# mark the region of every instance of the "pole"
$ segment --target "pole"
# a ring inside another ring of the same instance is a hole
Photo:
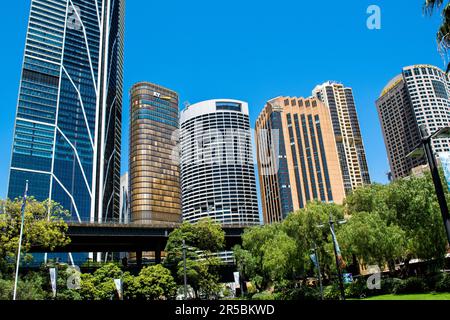
[[[26,201],[28,190],[28,180],[26,180],[25,192],[24,195],[22,208],[21,213],[21,223],[19,241],[19,242],[16,265],[15,280],[13,296],[13,300],[15,301],[17,296],[17,291],[18,279],[20,262],[21,250],[22,241],[23,237],[24,219],[26,203]]]
[[[342,301],[343,300],[345,300],[345,293],[343,281],[340,267],[339,262],[337,250],[336,245],[336,240],[335,242],[333,238],[333,245],[335,257],[336,265],[339,280],[339,284],[341,296]],[[329,221],[330,227],[333,233],[335,234],[334,226],[334,222],[331,213],[330,214],[330,219]]]
[[[183,247],[183,258],[184,276],[184,297],[186,301],[187,299],[187,276],[186,259],[186,247],[184,238],[182,243]]]
[[[314,243],[314,250],[317,262],[318,276],[320,287],[321,300],[323,300],[323,287],[321,273],[320,262],[318,253],[316,243]]]
[[[443,220],[448,242],[450,245],[450,218],[449,211],[446,200],[444,191],[440,177],[438,168],[436,160],[432,150],[431,139],[431,135],[429,137],[425,126],[420,126],[420,131],[425,152],[430,169],[435,189],[436,194],[440,208]]]

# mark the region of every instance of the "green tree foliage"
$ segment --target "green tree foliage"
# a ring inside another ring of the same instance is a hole
[[[254,284],[260,292],[276,284],[286,287],[285,280],[293,281],[304,276],[309,273],[314,273],[310,258],[311,250],[316,245],[321,257],[321,263],[323,270],[331,269],[325,266],[332,261],[332,247],[328,244],[330,243],[328,223],[330,216],[336,220],[343,219],[343,211],[342,207],[334,204],[314,203],[309,203],[307,207],[291,214],[281,223],[250,228],[244,232],[242,246],[235,246],[234,251],[239,271]]]
[[[272,224],[270,225],[258,226],[246,229],[242,237],[242,247],[237,245],[234,249],[234,255],[240,272],[256,286],[258,290],[265,290],[272,281],[273,280],[264,265],[265,257],[265,252],[263,248],[265,244],[274,239],[276,235],[280,230],[280,224]]]
[[[97,270],[92,274],[81,274],[81,285],[80,292],[83,299],[88,300],[111,300],[118,299],[117,291],[114,283],[114,279],[121,279],[123,275],[122,271],[116,264],[110,263],[105,265]]]
[[[225,245],[225,234],[220,225],[209,219],[204,219],[195,224],[184,223],[170,234],[165,250],[167,254],[165,262],[165,266],[171,270],[173,275],[177,279],[179,284],[183,283],[184,274],[183,253],[183,239],[187,247],[186,254],[186,262],[188,283],[193,288],[197,298],[201,295],[208,297],[216,296],[220,290],[218,272],[221,262],[215,254],[224,249]]]
[[[18,282],[17,291],[17,300],[43,300],[48,299],[49,295],[44,289],[45,281],[44,277],[41,274],[33,272],[24,277],[21,277]],[[0,300],[12,300],[13,296],[14,280],[11,276],[10,278],[0,279]]]
[[[297,277],[306,274],[312,267],[310,257],[311,251],[315,246],[320,257],[321,270],[328,273],[335,269],[334,260],[334,254],[329,226],[329,219],[331,218],[335,221],[339,221],[344,219],[343,207],[335,204],[326,204],[319,202],[310,202],[305,208],[291,214],[284,220],[282,225],[287,234],[296,241],[297,247],[297,256],[296,260],[298,264],[296,271]],[[335,227],[338,232],[340,227],[337,223]]]
[[[28,261],[32,256],[25,254],[34,246],[39,246],[45,248],[50,252],[57,247],[67,245],[70,241],[66,234],[68,228],[63,218],[69,214],[57,203],[50,201],[40,202],[32,198],[28,198],[25,211],[24,228],[22,247],[22,252]],[[0,201],[0,269],[4,272],[10,272],[13,265],[14,258],[17,254],[20,231],[22,202],[19,198],[14,201],[8,200]]]
[[[135,278],[135,282],[134,286],[137,299],[148,300],[162,300],[173,299],[176,295],[177,290],[177,286],[174,279],[171,274],[170,270],[167,269],[160,265],[155,265],[157,266],[152,266],[143,268],[140,273],[138,277]]]
[[[443,0],[425,0],[424,6],[424,10],[426,14],[431,14],[435,11],[441,11],[442,21],[438,31],[436,34],[436,38],[438,45],[439,51],[443,53],[447,53],[450,46],[450,2]],[[450,69],[450,63],[447,68],[447,73]]]
[[[380,236],[379,245],[385,250],[384,254],[378,253],[371,257],[366,254],[365,259],[378,260],[383,254],[385,258],[397,254],[398,258],[441,259],[446,251],[447,243],[441,215],[430,173],[422,177],[413,177],[398,180],[388,185],[373,185],[357,189],[346,199],[348,214],[357,221],[348,225],[345,238],[348,245],[352,233],[348,228],[353,227],[353,232],[360,232],[357,228],[363,228],[364,220],[370,217],[366,222],[366,231],[375,237],[378,232]],[[368,248],[364,249],[361,240],[357,249],[356,241],[352,243],[352,249],[356,252],[370,252]],[[396,248],[391,247],[396,238]],[[372,224],[371,228],[367,228],[367,224]],[[364,217],[358,217],[361,213]],[[385,236],[380,235],[385,232]]]
[[[335,222],[345,217],[348,222],[342,225],[334,224],[341,251],[348,265],[363,264],[377,264],[382,268],[388,264],[390,271],[395,270],[395,262],[405,262],[406,266],[409,260],[414,258],[435,261],[436,267],[446,254],[447,242],[444,227],[432,180],[430,174],[426,174],[422,177],[411,177],[399,180],[387,185],[375,184],[357,189],[347,198],[344,206],[314,202],[308,204],[305,208],[291,214],[281,223],[250,228],[243,234],[243,244],[234,248],[238,267],[242,274],[253,283],[260,292],[273,287],[278,288],[300,288],[297,280],[317,274],[310,260],[311,248],[317,248],[320,258],[320,266],[325,282],[335,277],[336,271],[333,245],[328,223],[330,215]]]
[[[398,226],[393,224],[389,225],[382,219],[378,213],[371,213],[362,212],[352,217],[347,224],[342,227],[338,234],[338,239],[340,246],[344,249],[343,253],[348,260],[352,259],[352,255],[355,255],[359,261],[368,264],[376,264],[382,267],[401,257],[406,251],[406,242],[405,232]]]

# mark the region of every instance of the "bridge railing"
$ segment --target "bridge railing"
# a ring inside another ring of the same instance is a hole
[[[128,227],[133,228],[131,227],[144,228],[167,228],[174,229],[179,227],[182,223],[169,223],[171,222],[163,223],[145,224],[141,223],[133,222],[124,223],[123,221],[115,220],[101,221],[103,222],[95,221],[84,221],[80,222],[77,220],[66,220],[66,222],[69,226],[102,227],[100,226],[111,227],[121,227],[125,228]],[[243,229],[254,226],[247,224],[226,224],[221,226],[224,229]]]

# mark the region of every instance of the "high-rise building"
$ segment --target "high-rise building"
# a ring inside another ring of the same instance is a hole
[[[427,163],[425,158],[416,159],[406,157],[420,142],[419,126],[424,125],[430,135],[442,127],[450,126],[450,85],[448,77],[441,69],[430,65],[415,65],[404,68],[401,74],[395,77],[386,85],[376,103],[384,138],[392,175],[395,180],[410,175],[413,168]],[[440,138],[432,141],[433,149],[436,154],[450,151],[449,139]]]
[[[130,95],[130,161],[131,217],[133,223],[148,224],[171,222],[181,222],[181,197],[178,150],[179,118],[179,101],[177,93],[161,86],[145,82],[134,84],[131,90]]]
[[[60,203],[72,213],[72,219],[79,221],[106,221],[118,219],[119,214],[122,96],[122,76],[124,32],[124,0],[32,0],[23,63],[16,117],[8,193],[9,199],[23,195],[25,180],[29,180],[29,194],[40,200],[51,199]]]
[[[245,226],[256,225],[260,224],[256,189],[255,172],[252,148],[248,106],[246,102],[227,99],[220,99],[206,101],[191,105],[182,111],[180,119],[181,129],[180,137],[181,147],[181,175],[183,214],[183,220],[195,223],[203,218],[209,217],[223,225],[238,225]]]
[[[343,178],[346,194],[363,185],[370,184],[370,179],[364,146],[355,105],[352,89],[339,83],[329,81],[318,86],[313,90],[313,94],[327,106],[329,110],[332,122]]]
[[[258,166],[264,219],[264,223],[271,223],[283,220],[288,214],[305,206],[307,202],[316,200],[324,202],[342,203],[345,195],[342,173],[329,109],[321,101],[314,97],[306,98],[279,97],[268,101],[258,118],[256,124],[256,139]]]

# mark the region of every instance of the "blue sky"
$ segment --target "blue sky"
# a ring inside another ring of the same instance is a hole
[[[279,95],[309,96],[314,86],[328,80],[335,80],[353,88],[372,180],[386,183],[386,173],[389,169],[383,140],[374,102],[387,82],[401,71],[402,66],[427,63],[445,67],[436,49],[435,35],[439,22],[439,16],[425,18],[422,13],[422,0],[380,0],[308,1],[288,0],[268,1],[264,0],[164,1],[128,0],[126,11],[126,30],[123,137],[123,173],[128,167],[128,91],[132,84],[139,81],[151,81],[178,91],[181,101],[193,103],[212,98],[233,98],[248,101],[250,105],[252,126],[267,100]],[[3,2],[0,14],[0,30],[3,43],[0,58],[2,65],[0,76],[0,139],[3,147],[0,158],[0,198],[6,197],[14,121],[30,0]],[[373,3],[381,8],[382,30],[370,30],[366,28],[367,9]]]

